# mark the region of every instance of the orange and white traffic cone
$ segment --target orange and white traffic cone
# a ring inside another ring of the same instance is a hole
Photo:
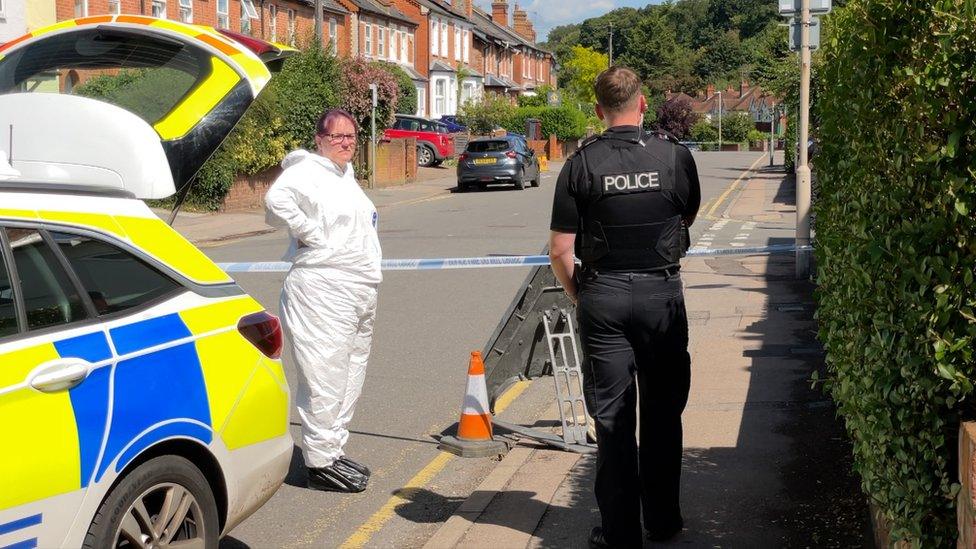
[[[462,457],[486,457],[505,454],[509,448],[503,441],[493,439],[492,424],[492,415],[489,407],[483,360],[480,352],[472,351],[469,365],[467,386],[462,405],[461,415],[456,436],[442,436],[438,448]]]

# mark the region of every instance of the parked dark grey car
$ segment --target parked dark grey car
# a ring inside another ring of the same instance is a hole
[[[479,138],[469,142],[464,153],[459,156],[457,169],[458,191],[464,192],[474,187],[483,188],[490,184],[505,183],[514,184],[517,189],[523,189],[527,182],[536,188],[540,181],[539,162],[533,151],[529,148],[525,140],[518,136],[509,135],[501,137]]]

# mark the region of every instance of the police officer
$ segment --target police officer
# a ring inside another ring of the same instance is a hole
[[[592,529],[590,547],[641,547],[641,517],[649,538],[659,542],[675,536],[684,527],[679,504],[679,482],[682,454],[681,414],[687,401],[690,382],[687,319],[678,262],[687,247],[686,230],[694,220],[701,202],[697,168],[690,152],[669,134],[642,132],[643,115],[647,107],[638,76],[627,68],[613,67],[600,74],[595,83],[598,115],[608,127],[604,134],[586,140],[561,170],[556,186],[551,223],[550,252],[554,273],[571,299],[576,303],[584,357],[583,372],[587,406],[596,423],[598,450],[595,490],[603,525]],[[640,393],[640,453],[636,439],[636,405]],[[574,270],[574,253],[583,263],[578,272]]]

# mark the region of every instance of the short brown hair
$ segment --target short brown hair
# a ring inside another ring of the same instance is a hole
[[[613,112],[621,111],[637,98],[641,90],[641,81],[634,71],[622,66],[613,66],[599,74],[595,82],[595,92],[598,104],[606,111]]]
[[[316,125],[316,134],[320,136],[325,135],[330,131],[334,123],[341,118],[347,119],[353,126],[355,131],[358,133],[359,129],[358,125],[354,117],[347,111],[337,108],[325,110],[320,117]]]

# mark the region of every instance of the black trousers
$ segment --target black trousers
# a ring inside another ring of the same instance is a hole
[[[690,384],[690,356],[688,352],[688,324],[680,276],[677,272],[644,274],[602,273],[583,270],[577,312],[584,358],[582,366],[587,407],[596,424],[598,451],[595,492],[607,541],[615,547],[641,547],[641,510],[645,528],[652,530],[666,528],[680,520],[679,485],[682,455],[682,435],[681,414],[687,402]],[[638,389],[640,397],[640,452],[635,438]]]

